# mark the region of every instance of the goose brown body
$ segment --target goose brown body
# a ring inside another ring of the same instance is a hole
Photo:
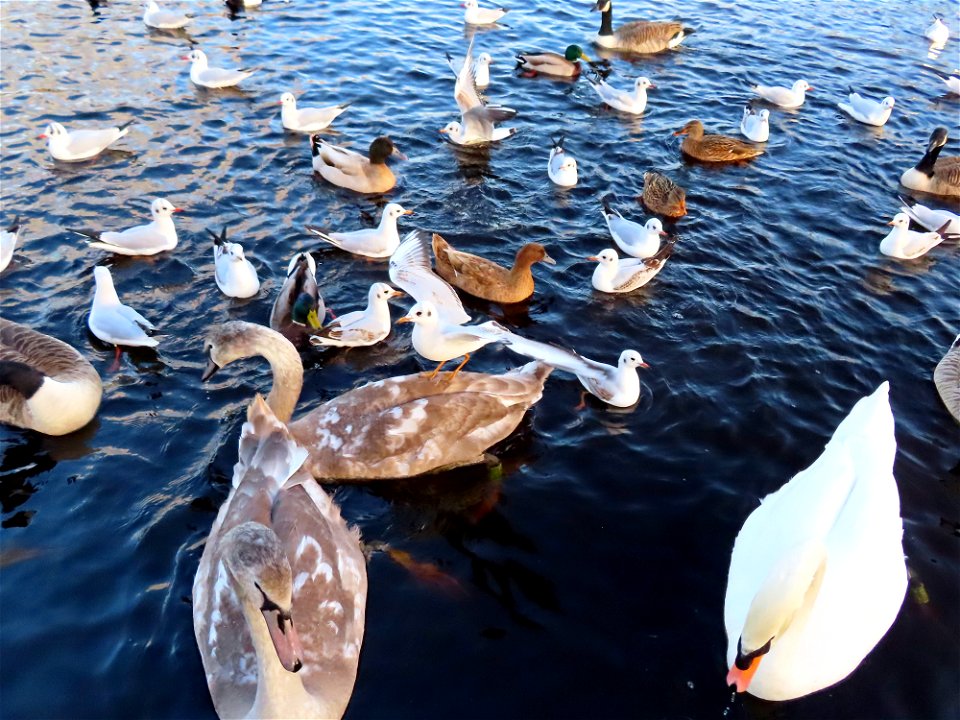
[[[437,273],[450,284],[469,294],[491,302],[504,303],[516,303],[527,299],[533,294],[535,286],[531,268],[535,262],[554,263],[542,245],[530,242],[519,249],[512,269],[505,268],[485,258],[456,250],[441,236],[435,233],[433,237],[433,248]]]
[[[703,162],[735,162],[753,158],[763,153],[763,149],[753,144],[744,142],[728,136],[712,134],[705,134],[703,124],[698,120],[694,120],[687,123],[681,130],[677,131],[674,135],[686,135],[681,145],[682,152],[690,157]]]

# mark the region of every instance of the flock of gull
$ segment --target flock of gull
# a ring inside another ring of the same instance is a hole
[[[330,496],[316,482],[404,478],[486,461],[488,449],[512,433],[554,369],[576,376],[586,392],[615,407],[632,408],[641,396],[638,368],[648,367],[638,351],[626,348],[612,366],[563,347],[528,339],[491,320],[472,325],[458,293],[502,304],[522,302],[535,294],[533,265],[555,262],[540,243],[519,246],[513,267],[504,267],[415,230],[402,237],[397,224],[413,212],[389,201],[376,228],[305,227],[305,233],[354,256],[387,262],[387,274],[368,289],[365,307],[337,316],[324,305],[311,253],[294,254],[266,326],[234,321],[211,327],[205,341],[205,381],[229,363],[257,355],[269,360],[274,380],[268,396],[253,398],[242,429],[232,486],[207,539],[192,591],[195,632],[215,709],[221,717],[340,717],[353,689],[363,636],[367,581],[359,534],[347,526]],[[747,519],[733,548],[724,613],[728,640],[729,685],[769,700],[793,699],[835,684],[852,672],[892,625],[907,586],[898,493],[891,469],[896,449],[887,382],[852,408],[816,461],[767,498]],[[0,318],[0,422],[52,435],[71,433],[91,421],[99,406],[103,389],[97,372],[73,347],[12,321]],[[391,334],[390,301],[408,295],[415,302],[396,322],[412,324],[412,348],[437,366],[431,372],[386,378],[347,392],[293,419],[305,377],[301,355],[325,347],[369,347]],[[397,181],[387,162],[406,159],[389,137],[374,138],[365,154],[332,144],[320,136],[350,106],[299,107],[292,92],[279,97],[283,128],[308,135],[313,171],[330,184],[360,193],[389,193]],[[658,216],[641,223],[625,217],[605,195],[600,208],[615,247],[594,254],[593,288],[604,293],[628,293],[650,282],[664,267],[675,246]],[[746,140],[706,132],[700,120],[691,120],[678,129],[683,155],[704,163],[744,163],[764,153],[771,110],[802,107],[812,86],[800,78],[789,87],[755,85],[739,126]],[[463,58],[448,57],[459,118],[439,130],[453,145],[478,146],[509,142],[516,110],[489,102],[491,54],[473,55],[473,36]],[[516,56],[519,75],[587,79],[601,102],[621,113],[643,114],[654,82],[639,76],[628,90],[610,83],[611,61],[594,61],[573,44],[560,52],[520,52]],[[881,253],[901,260],[922,256],[946,239],[960,239],[960,215],[905,198],[880,246]],[[115,348],[158,345],[152,322],[119,298],[108,267],[98,264],[88,326],[94,336]],[[174,204],[161,197],[151,201],[151,223],[119,230],[75,229],[96,251],[145,257],[174,250],[178,243]],[[601,23],[596,45],[625,53],[650,54],[675,49],[693,32],[679,22],[631,22],[614,28],[611,0],[597,0]],[[948,131],[935,128],[920,161],[899,178],[905,188],[932,196],[960,198],[960,157],[941,157]],[[89,161],[126,136],[130,123],[103,129],[69,129],[52,121],[42,134],[55,161]],[[215,283],[226,296],[246,299],[261,291],[256,269],[224,229],[211,234]],[[677,219],[686,213],[685,191],[663,173],[645,172],[642,203],[652,215]],[[214,67],[197,47],[188,56],[191,82],[212,90],[236,86],[258,70]],[[503,375],[463,371],[471,355],[496,342],[532,361]],[[895,109],[895,98],[874,99],[852,90],[837,106],[857,122],[882,127]],[[935,372],[935,381],[950,412],[960,423],[960,335]],[[548,179],[562,188],[578,184],[577,160],[559,136],[545,159]],[[142,21],[151,28],[175,31],[192,18],[148,0]],[[464,22],[470,25],[495,25],[507,11],[465,0]],[[21,224],[17,221],[0,236],[0,272],[10,263]],[[940,46],[949,41],[949,30],[938,16],[924,34]],[[950,92],[960,95],[959,75],[940,73]],[[455,370],[441,372],[447,362],[459,359]]]

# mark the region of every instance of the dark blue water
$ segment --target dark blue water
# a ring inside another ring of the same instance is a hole
[[[86,430],[59,440],[1,428],[0,715],[11,718],[208,718],[214,716],[193,635],[189,594],[205,536],[226,493],[245,402],[270,382],[266,364],[252,361],[228,368],[209,386],[200,385],[202,335],[210,324],[236,318],[265,323],[290,255],[312,245],[304,223],[359,225],[385,201],[344,193],[312,178],[307,139],[283,134],[277,102],[287,89],[311,105],[354,100],[329,137],[361,147],[386,132],[410,158],[391,197],[416,211],[405,227],[436,231],[505,263],[524,240],[546,244],[559,268],[537,267],[538,292],[526,309],[505,319],[523,332],[610,362],[631,346],[650,363],[639,408],[625,413],[595,404],[576,412],[580,386],[559,373],[517,432],[498,448],[503,474],[472,470],[408,482],[333,488],[334,496],[371,546],[399,550],[444,572],[446,582],[425,582],[379,550],[371,554],[366,636],[349,717],[720,718],[728,704],[722,607],[729,554],[737,531],[758,500],[811,462],[853,402],[889,378],[899,446],[896,464],[912,587],[894,627],[848,681],[808,699],[777,705],[739,698],[727,718],[956,718],[960,712],[960,513],[960,435],[932,386],[931,371],[960,327],[960,248],[947,243],[914,263],[886,260],[877,248],[896,206],[897,177],[918,158],[934,125],[949,125],[956,154],[960,105],[922,65],[956,66],[957,41],[932,60],[921,34],[939,3],[752,3],[681,1],[667,8],[619,1],[614,20],[674,13],[699,30],[681,50],[632,64],[613,57],[618,85],[644,73],[658,85],[642,118],[628,118],[600,107],[587,84],[520,79],[510,73],[513,52],[587,45],[599,22],[586,3],[525,2],[508,15],[508,28],[477,32],[477,47],[494,55],[491,98],[518,109],[520,134],[487,154],[457,154],[436,132],[456,115],[444,52],[463,53],[462,10],[448,2],[272,2],[232,21],[214,0],[195,5],[190,35],[216,64],[264,67],[241,91],[203,92],[188,80],[186,35],[148,34],[137,3],[110,2],[94,14],[85,2],[2,2],[2,223],[24,216],[23,242],[0,282],[1,314],[70,342],[94,362],[106,384],[100,415]],[[670,228],[682,237],[667,268],[648,286],[627,297],[598,296],[590,287],[591,265],[573,263],[610,245],[596,198],[611,190],[636,218],[643,171],[663,169],[687,188],[690,214]],[[683,163],[672,132],[696,116],[714,131],[736,132],[749,79],[786,85],[802,75],[817,89],[798,112],[773,111],[767,154],[747,166],[715,169]],[[119,259],[89,250],[64,226],[123,227],[157,194],[185,208],[177,251],[148,259]],[[112,352],[87,334],[85,323],[97,263],[111,264],[119,295],[162,328],[160,351],[131,353],[111,372]],[[327,353],[309,367],[300,412],[363,382],[420,369],[403,329],[376,350]],[[117,149],[86,165],[57,166],[36,136],[51,118],[93,124],[138,121]],[[215,287],[207,229],[226,224],[255,260],[264,288],[250,301],[227,300]],[[342,311],[361,305],[369,282],[385,278],[384,267],[318,248],[319,277],[328,305]],[[881,131],[855,124],[834,108],[849,83],[898,101],[891,120]],[[546,180],[549,137],[562,131],[580,164],[580,185],[558,192]],[[470,361],[474,370],[501,371],[517,362],[508,352],[487,348]]]

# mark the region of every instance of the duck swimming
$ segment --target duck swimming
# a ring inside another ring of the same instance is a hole
[[[335,185],[361,193],[386,193],[393,189],[396,184],[396,178],[385,162],[389,157],[393,156],[406,161],[406,156],[397,149],[389,137],[381,136],[371,142],[367,156],[326,142],[318,135],[312,135],[311,139],[312,161],[313,168],[322,178]]]

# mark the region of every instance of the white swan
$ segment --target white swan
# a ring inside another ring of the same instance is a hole
[[[745,522],[735,542],[730,565],[724,611],[727,639],[728,683],[765,700],[789,700],[829,687],[850,675],[895,621],[907,588],[907,573],[903,554],[899,496],[892,470],[896,447],[893,416],[889,404],[889,383],[885,382],[871,396],[861,399],[839,426],[820,457],[781,488],[765,497]]]

